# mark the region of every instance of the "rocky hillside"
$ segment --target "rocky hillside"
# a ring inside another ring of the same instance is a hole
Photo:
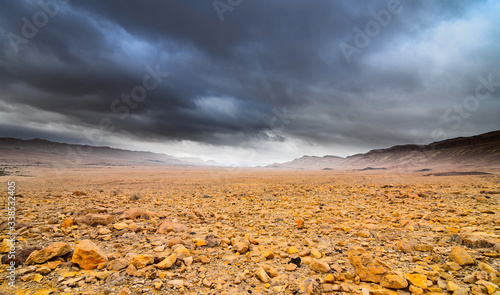
[[[422,168],[440,166],[452,166],[460,168],[486,167],[495,168],[500,168],[500,131],[492,132],[470,137],[461,137],[432,143],[428,145],[400,145],[384,149],[379,149],[370,151],[364,154],[358,154],[344,158],[330,156],[320,157],[314,157],[306,156],[286,163],[269,165],[269,167],[282,168],[305,169],[323,169],[327,168],[336,169],[361,169],[365,167],[390,168],[407,167]]]

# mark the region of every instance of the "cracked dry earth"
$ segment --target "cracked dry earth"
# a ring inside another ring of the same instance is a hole
[[[51,169],[30,171],[31,177],[2,177],[3,182],[15,180],[17,185],[16,268],[15,288],[8,287],[8,254],[2,257],[0,294],[326,294],[403,295],[409,294],[500,295],[500,220],[499,205],[500,179],[498,175],[459,177],[425,177],[418,173],[394,174],[390,172],[283,171],[259,169],[228,170],[216,169],[137,167],[72,168],[54,175]],[[7,230],[3,221],[1,253],[9,252]],[[6,200],[1,210],[6,211]]]

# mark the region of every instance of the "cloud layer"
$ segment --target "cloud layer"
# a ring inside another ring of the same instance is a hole
[[[425,143],[450,137],[470,135],[500,129],[500,54],[500,21],[497,17],[500,5],[497,1],[409,1],[355,2],[319,0],[312,3],[301,0],[179,1],[45,1],[1,1],[0,28],[0,135],[25,138],[40,137],[56,140],[145,149],[180,155],[199,156],[228,163],[249,165],[288,160],[303,154],[331,154],[346,155],[401,143]]]

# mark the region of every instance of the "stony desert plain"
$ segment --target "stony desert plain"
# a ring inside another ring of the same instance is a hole
[[[500,177],[498,172],[486,175],[440,176],[411,171],[307,171],[260,168],[227,168],[161,167],[152,166],[85,166],[56,169],[44,167],[20,167],[17,174],[2,176],[1,251],[2,255],[0,294],[318,294],[404,295],[409,294],[500,295]],[[8,184],[15,180],[15,227],[10,229],[8,222]],[[12,263],[17,264],[14,272],[9,271]]]

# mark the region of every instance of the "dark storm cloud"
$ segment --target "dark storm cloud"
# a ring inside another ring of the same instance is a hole
[[[0,112],[13,111],[28,122],[25,129],[7,124],[3,134],[33,134],[51,120],[71,131],[97,129],[104,118],[112,121],[114,133],[144,140],[187,140],[216,145],[240,146],[244,143],[253,146],[262,141],[284,142],[295,139],[325,145],[333,143],[369,148],[424,140],[431,141],[430,134],[435,128],[444,128],[449,136],[470,132],[483,132],[500,127],[500,119],[493,115],[486,123],[482,114],[487,115],[498,105],[498,91],[480,105],[460,128],[451,128],[443,117],[444,112],[473,93],[477,83],[477,76],[493,73],[495,82],[500,80],[498,50],[498,22],[491,13],[478,22],[474,17],[475,10],[491,11],[499,7],[492,2],[438,1],[313,1],[243,1],[224,13],[222,22],[211,1],[115,1],[58,1],[57,10],[29,41],[12,46],[12,33],[22,37],[26,19],[33,23],[33,15],[43,10],[37,1],[1,1],[0,22]],[[356,27],[366,32],[366,26],[375,20],[374,14],[387,13],[391,5],[399,9],[364,48],[360,48],[347,59],[340,46],[343,42],[355,47]],[[167,73],[143,101],[127,104],[121,98],[131,93],[152,72],[146,68]],[[473,39],[468,43],[457,34],[455,26]],[[45,116],[29,116],[37,110]],[[53,138],[59,138],[58,130],[55,126]],[[79,136],[65,134],[73,139]]]

